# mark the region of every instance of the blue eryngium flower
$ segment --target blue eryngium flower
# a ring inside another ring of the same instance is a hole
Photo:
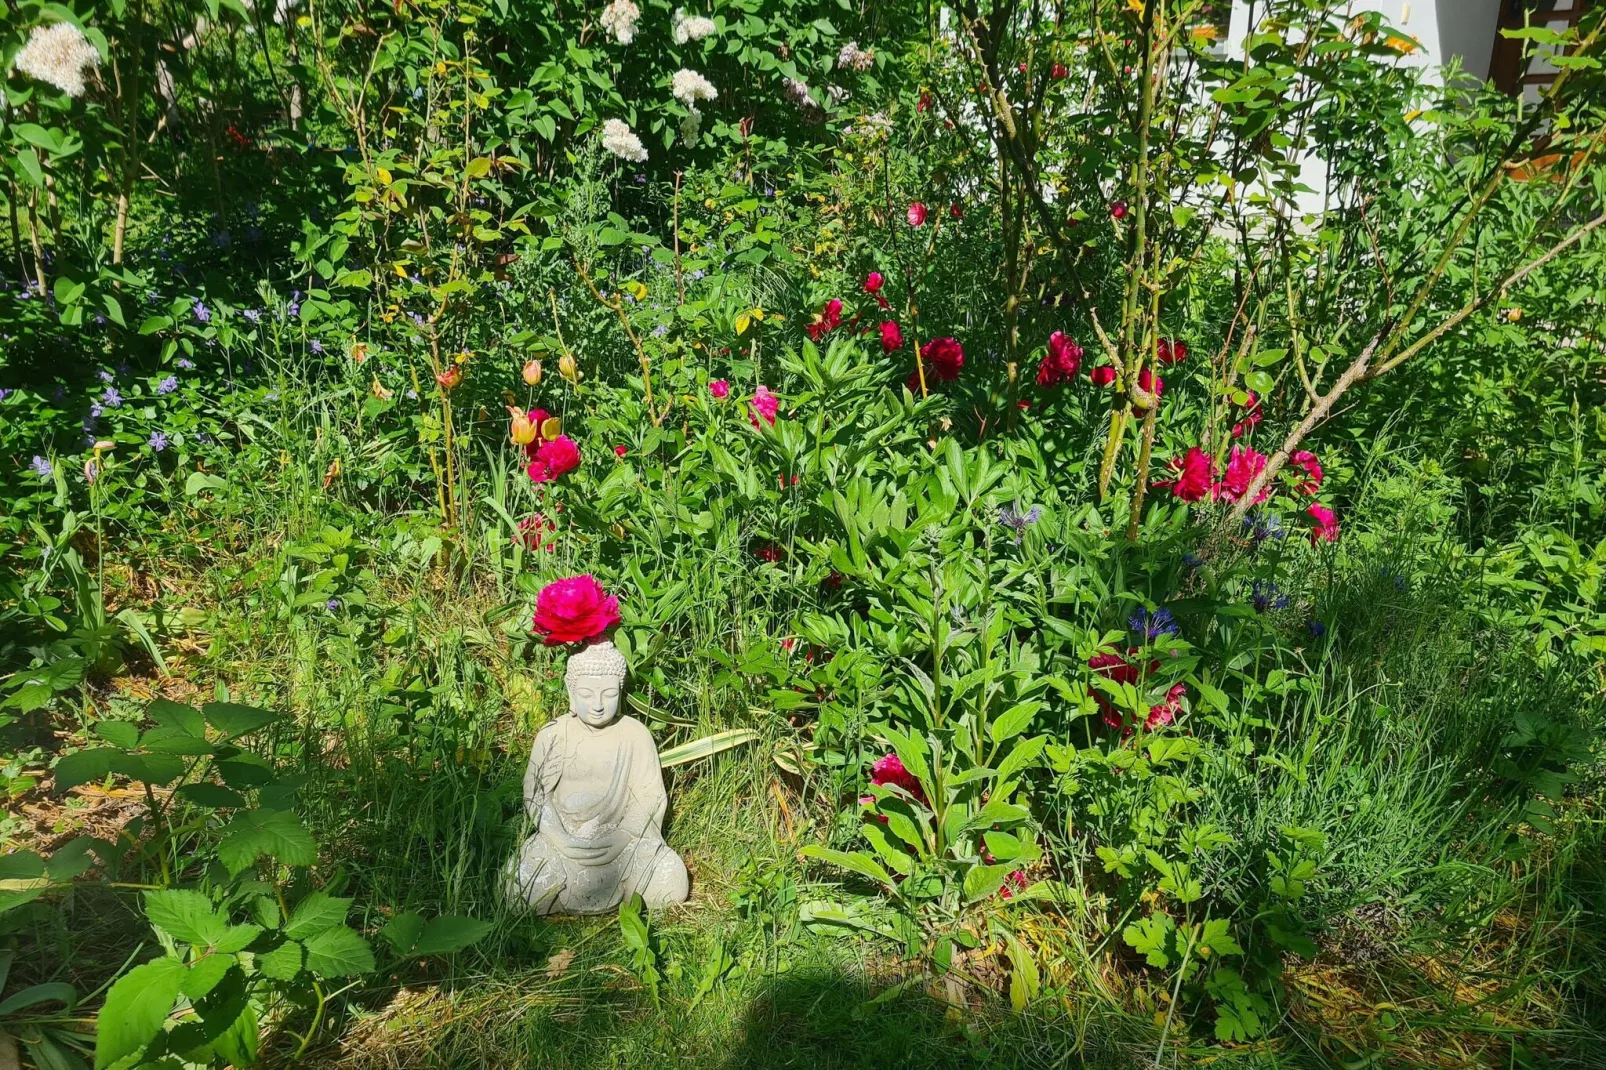
[[[1162,606],[1152,612],[1140,607],[1129,619],[1129,627],[1131,631],[1151,641],[1163,635],[1176,636],[1180,634],[1180,627],[1175,621],[1171,612]]]

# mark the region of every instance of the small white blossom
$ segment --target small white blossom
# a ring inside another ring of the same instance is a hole
[[[689,148],[695,144],[700,130],[701,114],[697,108],[690,107],[686,116],[682,119],[679,129],[679,134],[682,145]]]
[[[841,48],[837,60],[838,69],[849,69],[860,72],[867,70],[873,65],[875,57],[873,50],[861,50],[855,41],[850,41]]]
[[[277,25],[284,25],[290,18],[292,12],[300,5],[300,0],[278,0],[275,9],[273,20]]]
[[[86,89],[83,73],[84,67],[97,68],[102,57],[76,25],[63,21],[34,27],[27,42],[14,58],[14,67],[27,75],[55,86],[72,97],[80,97]]]
[[[683,68],[675,73],[672,77],[671,87],[673,96],[687,107],[694,107],[699,101],[712,100],[717,97],[717,90],[703,75],[695,71]]]
[[[677,8],[672,19],[672,27],[673,39],[677,45],[683,45],[689,42],[699,40],[716,32],[715,23],[711,19],[700,16],[687,16],[683,9]]]
[[[632,0],[612,0],[602,11],[599,21],[604,30],[613,36],[618,43],[628,45],[633,41],[637,22],[640,17],[640,10]]]
[[[823,108],[811,97],[809,85],[804,81],[792,78],[783,78],[783,92],[787,99],[800,109],[806,122],[815,123],[823,120]]]
[[[851,95],[850,91],[842,87],[834,85],[830,85],[825,88],[828,95],[834,103],[839,104],[849,99]]]
[[[624,121],[617,119],[608,119],[603,123],[602,137],[603,145],[609,152],[622,159],[633,162],[645,162],[648,158],[648,154],[639,138]]]

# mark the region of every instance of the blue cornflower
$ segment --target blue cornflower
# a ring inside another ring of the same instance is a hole
[[[1026,528],[1036,523],[1041,518],[1043,511],[1040,506],[1034,506],[1023,513],[1013,506],[1005,506],[1000,510],[999,521],[1001,525],[1012,529],[1015,533],[1014,541],[1018,544],[1022,539]]]
[[[197,322],[205,324],[210,322],[212,318],[212,313],[202,301],[196,300],[193,305],[192,310],[192,315]]]
[[[152,432],[146,443],[156,452],[161,452],[168,446],[169,442],[167,435],[163,432],[159,430]]]
[[[178,385],[176,376],[170,375],[160,381],[155,388],[157,394],[162,395],[169,394],[177,390]]]
[[[1129,629],[1151,641],[1165,635],[1176,636],[1180,634],[1180,627],[1175,621],[1172,614],[1168,609],[1161,607],[1151,612],[1144,608],[1139,608],[1129,619]]]
[[[53,467],[48,460],[36,454],[32,459],[30,466],[31,470],[43,479],[49,479],[53,474]]]
[[[103,393],[101,397],[101,401],[104,406],[108,408],[117,408],[121,407],[123,399],[115,387],[108,386]]]
[[[1290,603],[1290,599],[1286,594],[1282,594],[1274,582],[1267,580],[1255,580],[1252,585],[1251,602],[1257,612],[1286,608]]]
[[[1254,515],[1244,517],[1242,523],[1250,538],[1257,543],[1270,539],[1283,539],[1287,534],[1279,514],[1257,511]]]

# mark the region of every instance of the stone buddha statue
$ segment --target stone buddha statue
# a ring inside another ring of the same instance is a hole
[[[506,869],[509,899],[539,913],[595,914],[610,911],[638,892],[650,908],[684,901],[689,895],[688,872],[682,860],[663,840],[661,828],[668,802],[656,746],[647,728],[633,717],[618,715],[628,666],[610,641],[592,643],[568,659],[565,676],[571,711],[537,732],[523,782],[526,813],[535,828]]]

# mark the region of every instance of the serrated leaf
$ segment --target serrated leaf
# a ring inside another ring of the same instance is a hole
[[[218,913],[210,899],[201,892],[183,889],[148,891],[145,896],[145,912],[150,922],[178,940],[205,947],[214,944],[227,930],[227,922]]]
[[[419,955],[431,955],[450,954],[468,947],[483,938],[494,926],[492,922],[457,915],[443,915],[429,921],[425,926],[422,935],[416,940],[415,953]]]
[[[1166,948],[1175,924],[1169,916],[1161,914],[1146,917],[1126,926],[1122,933],[1123,940],[1136,951],[1144,956],[1149,965],[1161,968],[1168,966],[1171,960]]]
[[[414,912],[402,912],[393,917],[380,931],[380,935],[390,944],[397,954],[404,955],[410,953],[417,943],[424,930],[424,922],[421,916]]]
[[[287,811],[268,811],[256,810],[237,814],[227,829],[227,833],[218,846],[218,856],[232,875],[237,875],[265,854],[290,866],[312,865],[317,859],[316,842],[294,814]]]
[[[160,726],[204,740],[205,730],[205,723],[201,713],[190,706],[159,697],[153,700],[146,708],[146,715]]]
[[[322,977],[357,976],[371,972],[375,966],[374,956],[368,944],[357,932],[343,926],[322,931],[304,943],[306,967],[309,971]]]
[[[117,747],[127,750],[135,748],[138,744],[140,734],[137,726],[130,722],[104,720],[97,723],[94,727],[95,734]]]
[[[192,1001],[200,999],[215,988],[235,961],[233,954],[213,953],[192,964],[181,978],[180,992]]]
[[[264,976],[277,980],[291,980],[300,972],[302,961],[302,950],[300,945],[294,941],[288,941],[268,952],[256,956],[256,965]]]
[[[285,935],[293,939],[302,940],[333,927],[343,925],[353,899],[333,897],[321,891],[313,891],[302,899],[295,908],[284,928]]]
[[[114,748],[92,748],[68,754],[60,758],[53,770],[55,784],[58,794],[81,784],[103,780],[111,770],[113,760],[122,756],[122,752]]]
[[[161,958],[134,968],[118,980],[109,991],[96,1022],[95,1068],[102,1070],[142,1049],[157,1036],[179,993],[185,970],[184,965],[175,958]]]
[[[279,720],[281,715],[272,711],[244,704],[225,702],[205,703],[200,710],[206,722],[230,740],[252,733]]]

